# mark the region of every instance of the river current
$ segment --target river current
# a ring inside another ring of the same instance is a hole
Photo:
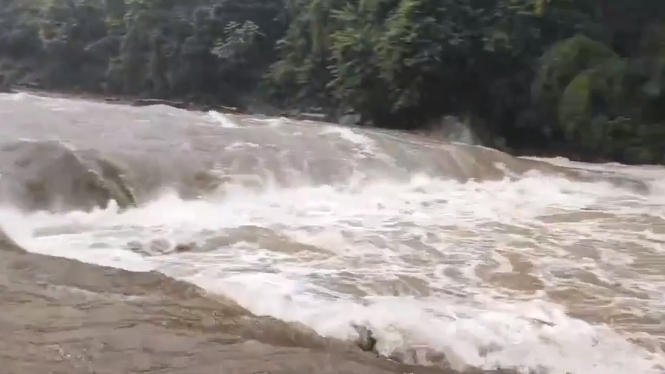
[[[487,148],[434,140],[408,134],[278,118],[191,112],[163,106],[138,107],[19,93],[0,96],[0,225],[8,237],[29,253],[77,260],[92,267],[60,274],[57,279],[72,279],[67,295],[54,296],[49,308],[71,296],[73,287],[104,298],[119,293],[118,282],[130,288],[141,273],[199,287],[211,298],[224,297],[238,304],[243,313],[303,324],[322,336],[346,341],[357,335],[352,324],[365,326],[375,334],[380,354],[411,351],[413,364],[436,366],[430,356],[417,353],[419,349],[442,353],[452,368],[510,369],[551,374],[646,374],[665,373],[665,168],[653,166],[593,165],[558,159],[517,158]],[[33,272],[19,279],[43,279],[50,292],[61,292],[42,273],[64,265],[36,265],[48,257],[25,257]],[[0,316],[0,328],[23,329],[32,317],[18,310],[11,321]],[[122,268],[113,277],[125,279],[93,283],[94,273]],[[100,329],[97,335],[119,339],[117,330]],[[155,335],[161,353],[172,337]],[[73,318],[49,319],[54,327]],[[104,364],[89,357],[85,368]],[[0,345],[10,346],[12,338],[2,338]],[[115,324],[112,311],[103,320]],[[177,346],[195,355],[193,346]],[[0,294],[0,305],[11,303]],[[31,360],[4,356],[2,360]],[[81,340],[77,349],[92,343]],[[189,372],[208,373],[202,367]]]

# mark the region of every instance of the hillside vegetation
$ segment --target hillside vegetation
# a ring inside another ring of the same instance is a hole
[[[332,119],[353,112],[363,126],[416,129],[449,114],[462,117],[482,126],[492,145],[507,150],[569,155],[592,160],[613,160],[631,163],[665,163],[665,1],[657,0],[255,0],[0,0],[0,70],[7,82],[36,85],[47,90],[65,90],[210,102],[243,108],[259,102],[282,108],[306,110],[317,107]]]

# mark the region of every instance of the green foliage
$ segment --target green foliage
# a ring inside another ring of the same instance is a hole
[[[647,162],[660,161],[665,153],[663,151],[662,124],[665,119],[663,110],[656,110],[663,102],[665,86],[661,79],[665,66],[660,56],[660,45],[658,27],[648,28],[643,37],[642,50],[645,55],[634,58],[622,58],[605,45],[582,36],[577,36],[555,44],[544,54],[534,88],[535,97],[547,107],[556,108],[559,124],[568,140],[602,157],[613,158],[629,162]],[[637,146],[642,151],[634,151]]]
[[[30,65],[20,70],[36,69],[24,79],[39,79],[48,88],[63,88],[85,86],[92,90],[107,90],[120,93],[167,96],[214,96],[226,100],[228,105],[252,91],[275,58],[275,45],[286,29],[285,7],[281,0],[188,0],[5,0],[0,6],[0,26],[9,31],[0,43],[0,48],[16,44],[11,37],[20,31],[32,35],[41,45],[34,42],[28,54],[36,62],[20,60],[19,51],[3,48],[4,57],[16,60],[16,64]],[[44,66],[33,68],[43,55],[47,55]]]
[[[317,0],[306,5],[296,4],[296,8],[309,17],[299,16],[291,24],[282,46],[282,60],[273,68],[272,77],[277,85],[287,87],[293,97],[323,97],[332,105],[347,110],[357,111],[367,117],[385,118],[411,112],[425,106],[453,106],[453,98],[447,103],[435,103],[432,96],[447,97],[455,87],[463,85],[464,80],[477,72],[472,72],[483,59],[506,52],[496,41],[496,22],[511,11],[500,2],[448,0],[443,2],[427,0],[365,0],[355,3]],[[454,79],[453,84],[445,85],[445,79]],[[460,76],[460,70],[469,75]],[[442,83],[437,89],[434,83]]]
[[[592,40],[582,35],[577,35],[571,38],[564,40],[555,44],[543,55],[541,64],[534,85],[534,94],[537,99],[549,106],[556,107],[559,102],[564,91],[569,84],[580,72],[595,66],[607,60],[620,58],[610,48],[603,44]]]

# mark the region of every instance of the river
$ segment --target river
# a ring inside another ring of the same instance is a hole
[[[164,106],[139,107],[20,93],[0,95],[0,227],[22,250],[0,252],[2,315],[0,319],[0,356],[14,374],[39,372],[86,373],[151,372],[170,373],[270,373],[362,373],[443,372],[441,368],[507,368],[529,373],[576,374],[665,373],[665,168],[653,166],[593,165],[558,159],[517,158],[486,148],[445,142],[397,132],[339,127],[327,124],[278,118],[191,112]],[[378,353],[399,358],[410,368],[354,351],[343,343],[357,336],[353,324],[366,326],[376,336]]]

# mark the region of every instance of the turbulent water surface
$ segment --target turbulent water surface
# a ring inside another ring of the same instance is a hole
[[[144,108],[17,94],[0,96],[2,136],[0,143],[0,224],[7,235],[0,256],[0,337],[0,356],[14,372],[111,373],[125,372],[216,373],[222,367],[229,373],[440,373],[441,355],[452,368],[511,368],[533,373],[612,374],[665,373],[665,168],[589,165],[559,160],[517,159],[490,149],[434,141],[399,133],[343,128],[310,122],[189,112],[162,106]],[[410,367],[356,351],[343,342],[355,337],[354,324],[367,326],[377,336],[379,353],[400,356]],[[29,252],[10,250],[12,240]]]

